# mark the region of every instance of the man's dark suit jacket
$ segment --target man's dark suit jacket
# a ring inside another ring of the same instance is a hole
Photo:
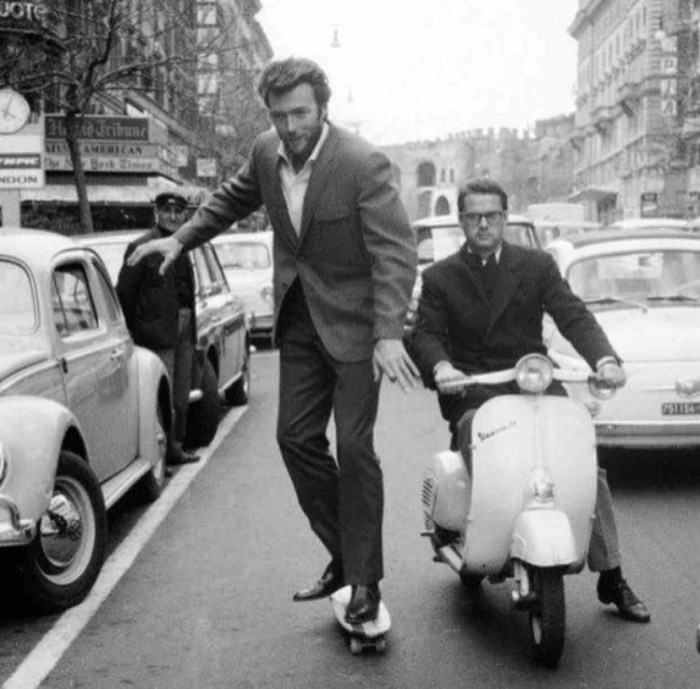
[[[273,229],[275,325],[278,321],[285,295],[297,277],[301,283],[313,323],[328,352],[337,360],[347,362],[366,360],[371,357],[375,341],[382,338],[400,339],[415,277],[417,260],[414,234],[392,178],[391,165],[386,156],[359,137],[330,124],[329,133],[313,166],[305,197],[300,234],[296,232],[290,220],[279,176],[279,138],[273,129],[257,137],[248,163],[233,177],[222,184],[175,235],[186,249],[200,244],[265,204]]]
[[[619,359],[598,322],[561,276],[553,258],[544,251],[503,243],[498,273],[491,304],[486,297],[476,257],[468,252],[466,243],[460,251],[436,263],[422,274],[422,291],[413,332],[407,338],[408,349],[421,372],[425,385],[435,390],[433,370],[437,363],[446,360],[466,374],[511,368],[522,355],[535,352],[547,354],[542,338],[543,317],[546,311],[553,319],[562,334],[594,370],[597,362],[606,355]],[[438,395],[443,416],[454,423],[456,395]],[[466,403],[463,397],[458,407],[469,408],[468,394],[481,395],[477,389],[468,393]]]

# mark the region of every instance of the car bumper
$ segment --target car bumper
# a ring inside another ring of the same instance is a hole
[[[613,422],[602,420],[595,422],[596,436],[598,445],[609,447],[629,447],[644,448],[683,447],[700,445],[700,420],[665,422],[655,421],[633,422]]]
[[[22,519],[18,508],[16,504],[5,496],[0,496],[0,547],[4,547],[21,545],[25,545],[32,541],[36,534],[36,525],[32,520]]]

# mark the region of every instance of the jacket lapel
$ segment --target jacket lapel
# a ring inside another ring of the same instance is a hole
[[[280,179],[278,149],[280,140],[277,136],[271,139],[272,144],[266,152],[265,168],[269,174],[269,189],[270,201],[265,203],[272,227],[280,229],[282,234],[296,251],[299,244],[299,239],[290,219]]]
[[[495,283],[491,305],[488,332],[492,329],[502,314],[511,298],[514,294],[522,276],[522,262],[518,257],[514,255],[511,247],[505,242],[503,242],[498,268],[497,278]]]
[[[299,241],[302,242],[308,230],[310,222],[313,216],[321,194],[329,178],[333,167],[335,156],[339,141],[337,128],[329,123],[329,131],[326,139],[313,166],[307,190],[305,195]]]

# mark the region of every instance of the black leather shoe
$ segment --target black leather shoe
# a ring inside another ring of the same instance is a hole
[[[361,585],[353,586],[352,596],[346,610],[345,620],[350,624],[356,625],[376,619],[378,613],[381,596],[379,588],[377,584],[372,584],[367,586]]]
[[[327,567],[320,579],[312,586],[301,590],[294,594],[293,599],[296,602],[305,602],[320,599],[330,595],[345,585],[342,564],[336,561],[332,561]]]
[[[598,583],[597,590],[599,600],[605,604],[615,604],[619,611],[620,616],[629,620],[642,623],[646,623],[650,622],[650,614],[644,603],[636,596],[624,578],[620,578],[615,580],[606,579],[601,576]]]

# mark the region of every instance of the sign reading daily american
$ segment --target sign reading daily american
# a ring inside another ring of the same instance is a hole
[[[78,139],[84,141],[112,141],[149,142],[149,118],[94,116],[83,116],[79,126]],[[45,139],[60,139],[65,140],[66,132],[64,118],[60,116],[45,116]]]

